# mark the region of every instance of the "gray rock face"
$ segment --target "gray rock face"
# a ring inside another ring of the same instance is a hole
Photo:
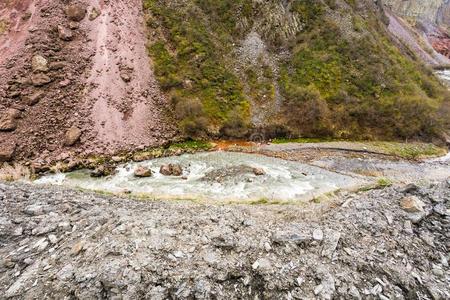
[[[450,206],[450,190],[444,180],[439,184],[421,187],[417,197],[427,207],[439,207],[419,223],[413,224],[398,203],[403,197],[402,188],[391,187],[352,195],[352,202],[344,206],[346,198],[327,204],[326,209],[310,213],[316,206],[232,206],[202,205],[168,201],[137,201],[54,187],[38,188],[32,185],[0,183],[0,230],[1,236],[0,259],[0,293],[3,297],[51,299],[77,298],[84,299],[108,298],[123,299],[267,299],[384,299],[449,299],[450,289],[445,278],[450,276],[448,265],[448,215],[442,212]],[[384,217],[388,214],[392,216],[390,222]],[[440,201],[431,202],[430,196]]]
[[[401,16],[418,20],[426,21],[434,23],[439,25],[450,26],[450,2],[446,0],[425,0],[427,1],[420,0],[385,0],[383,3],[389,7],[396,13]]]

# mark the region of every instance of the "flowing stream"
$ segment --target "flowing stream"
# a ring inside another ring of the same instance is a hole
[[[162,158],[136,163],[128,163],[118,167],[116,174],[102,178],[91,178],[89,170],[82,170],[64,174],[57,174],[47,175],[34,182],[38,184],[53,184],[116,193],[120,193],[125,191],[159,199],[178,199],[243,201],[248,200],[304,200],[313,198],[325,193],[332,192],[340,189],[351,188],[361,184],[363,180],[328,171],[324,169],[296,162],[254,154],[235,153],[218,151],[205,153],[187,154],[181,156]],[[160,166],[169,163],[180,164],[183,168],[184,177],[164,176],[159,173]],[[153,172],[153,176],[148,178],[134,178],[134,170],[139,166],[149,167]],[[254,175],[253,168],[260,168],[264,170],[265,174],[261,176]]]
[[[440,79],[441,78],[450,88],[450,69],[446,69],[446,70],[437,71],[436,73]]]

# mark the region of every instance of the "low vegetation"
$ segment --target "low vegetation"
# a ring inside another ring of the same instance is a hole
[[[179,121],[180,130],[189,138],[221,137],[246,138],[255,130],[251,117],[257,109],[275,108],[276,113],[267,115],[262,127],[277,128],[269,137],[317,137],[347,139],[410,139],[429,140],[448,127],[450,99],[447,89],[440,84],[431,71],[422,65],[412,53],[402,53],[394,46],[386,32],[386,18],[383,11],[371,1],[359,0],[346,1],[296,0],[286,3],[279,0],[262,1],[248,0],[174,0],[145,0],[148,25],[155,34],[151,39],[148,47],[160,85],[172,99],[174,115]],[[254,65],[242,60],[238,50],[244,38],[254,32],[262,39],[267,49]]]

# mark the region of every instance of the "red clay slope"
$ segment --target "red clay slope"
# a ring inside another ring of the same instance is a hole
[[[0,3],[0,22],[7,24],[7,30],[0,37],[0,160],[32,160],[36,163],[46,163],[71,157],[75,154],[112,153],[163,144],[173,136],[174,131],[166,119],[164,112],[168,105],[155,80],[146,51],[146,35],[141,0],[89,1],[76,1],[42,0],[10,0]]]

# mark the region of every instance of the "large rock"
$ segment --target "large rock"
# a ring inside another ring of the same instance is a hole
[[[32,70],[35,72],[46,72],[49,70],[48,63],[47,59],[40,55],[34,55],[32,59]]]
[[[160,167],[160,173],[165,176],[180,176],[184,173],[183,172],[181,165],[177,164],[165,164]]]
[[[64,145],[67,146],[72,146],[80,139],[82,132],[80,129],[74,126],[75,127],[71,127],[66,133],[65,136]]]
[[[134,176],[140,178],[151,177],[152,175],[152,170],[146,167],[140,166],[136,168],[134,172]]]
[[[404,211],[411,213],[415,213],[422,212],[424,211],[425,203],[421,201],[418,197],[414,196],[409,196],[411,197],[405,197],[401,199],[400,204],[400,205]]]
[[[10,108],[11,109],[8,109],[4,112],[0,114],[0,131],[12,131],[16,129],[17,127],[17,119],[18,119],[20,115],[20,111],[19,110]]]
[[[77,4],[75,4],[67,6],[66,10],[66,14],[69,19],[73,21],[79,22],[83,20],[85,17],[87,13],[87,11],[85,7],[81,5]]]
[[[13,158],[16,146],[16,144],[11,142],[0,142],[0,162],[7,162],[12,160]]]

